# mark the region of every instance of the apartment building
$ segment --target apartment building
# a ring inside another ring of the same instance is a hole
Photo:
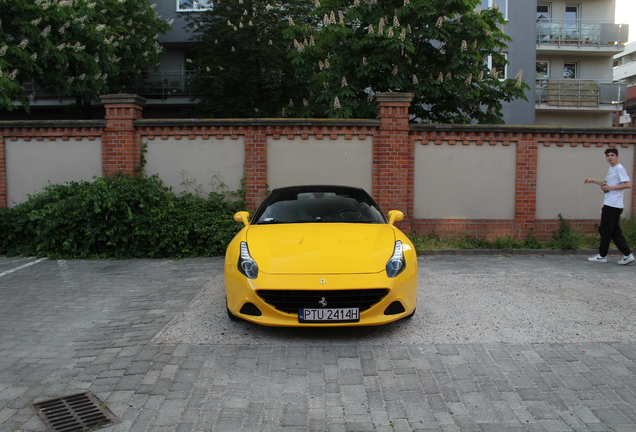
[[[523,77],[533,89],[527,94],[529,102],[518,100],[504,105],[504,118],[505,124],[573,126],[612,126],[617,111],[622,110],[621,102],[626,99],[625,84],[614,84],[613,79],[613,57],[624,50],[624,43],[628,38],[628,27],[615,22],[615,0],[544,1],[530,0],[482,0],[482,8],[498,6],[508,21],[505,31],[513,39],[506,53],[510,65],[505,70],[506,77],[514,77],[519,70],[523,70]],[[136,91],[149,99],[144,116],[161,116],[177,112],[173,107],[187,106],[192,98],[187,89],[186,54],[190,35],[183,30],[185,22],[177,16],[179,12],[189,13],[209,7],[211,0],[158,0],[156,10],[164,18],[174,17],[173,31],[159,39],[167,50],[161,62],[161,72],[150,72],[146,81],[140,83]]]
[[[614,22],[615,0],[580,0],[573,2],[562,0],[549,1],[537,0],[482,0],[482,8],[498,6],[508,21],[505,31],[513,40],[505,54],[510,64],[504,72],[507,78],[514,78],[519,70],[523,70],[523,79],[533,88],[527,93],[528,101],[518,100],[504,105],[504,120],[506,124],[572,126],[612,126],[616,112],[623,109],[621,102],[626,99],[626,83],[613,83],[613,57],[624,50],[623,42],[628,40],[628,27]],[[184,109],[193,104],[196,97],[187,88],[188,74],[186,59],[191,35],[183,29],[186,23],[179,13],[193,13],[210,7],[212,0],[154,0],[157,4],[155,11],[164,19],[173,19],[173,31],[165,35],[160,35],[159,40],[166,49],[158,72],[150,71],[128,91],[148,98],[144,113],[145,118],[181,117]],[[47,103],[53,106],[65,103],[61,94],[49,102],[44,97],[36,97],[34,113],[46,113]]]
[[[615,82],[623,84],[627,86],[627,99],[624,105],[624,110],[622,114],[618,119],[618,125],[626,127],[627,126],[636,127],[636,42],[626,45],[624,52],[614,57],[614,78]]]
[[[539,0],[536,5],[536,50],[535,125],[611,126],[617,110],[622,109],[621,102],[625,100],[626,85],[613,83],[613,57],[624,50],[624,43],[629,39],[628,26],[615,23],[615,0],[583,0],[572,2],[562,0],[547,2]]]

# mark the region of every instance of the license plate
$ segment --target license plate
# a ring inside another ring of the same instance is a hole
[[[360,318],[359,308],[333,308],[329,309],[322,308],[318,309],[299,309],[299,322],[336,322],[341,321],[358,322]]]

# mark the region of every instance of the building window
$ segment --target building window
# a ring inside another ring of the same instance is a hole
[[[564,23],[566,40],[578,40],[579,38],[580,23],[579,20],[579,5],[566,5],[565,12],[565,25]]]
[[[550,12],[550,5],[537,5],[537,11],[536,15],[537,25],[537,43],[547,42],[551,39],[551,35]]]
[[[536,71],[535,80],[536,78],[535,86],[535,102],[539,104],[543,104],[547,103],[547,94],[548,82],[550,71],[550,61],[536,61]]]
[[[565,63],[564,66],[564,72],[563,77],[566,79],[577,79],[579,74],[578,73],[578,63]]]
[[[495,7],[493,6],[498,6],[500,11],[504,16],[505,19],[508,20],[508,0],[488,0],[487,3],[487,7],[490,8]]]
[[[489,55],[487,64],[489,69],[495,68],[497,70],[499,79],[503,79],[507,78],[507,60],[508,54],[503,52],[503,59],[501,60],[494,59],[491,55],[490,57]]]
[[[536,80],[547,80],[549,77],[550,70],[549,69],[550,65],[550,61],[537,61],[536,64]]]
[[[549,21],[550,15],[550,6],[548,5],[537,5],[537,22],[547,22],[548,19]]]
[[[177,0],[177,11],[181,12],[186,11],[200,11],[212,9],[213,5],[213,0]]]

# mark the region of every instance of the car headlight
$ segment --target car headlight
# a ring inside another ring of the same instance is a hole
[[[398,240],[395,243],[393,254],[386,264],[386,270],[388,278],[394,278],[400,274],[406,268],[406,263],[403,252],[403,247],[402,242]]]
[[[241,242],[240,247],[240,254],[238,262],[238,270],[243,274],[250,279],[256,279],[258,276],[258,265],[251,256],[246,242]]]

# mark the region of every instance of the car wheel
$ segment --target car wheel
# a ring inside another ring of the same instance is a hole
[[[410,319],[415,315],[416,309],[414,309],[413,312],[401,319],[405,320],[409,320]]]
[[[240,318],[236,316],[232,313],[227,305],[227,299],[226,301],[226,306],[227,314],[230,320],[234,321],[238,321],[241,320]]]

